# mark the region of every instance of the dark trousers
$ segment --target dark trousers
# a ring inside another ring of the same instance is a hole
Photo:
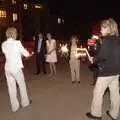
[[[36,59],[36,72],[38,73],[42,72],[46,74],[45,61],[45,60],[44,56],[43,56],[39,54],[37,54]]]

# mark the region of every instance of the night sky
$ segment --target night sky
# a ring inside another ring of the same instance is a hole
[[[120,7],[119,3],[118,3],[114,0],[115,1],[109,0],[28,0],[31,1],[39,1],[39,2],[44,4],[50,9],[50,13],[63,18],[65,20],[66,30],[74,33],[78,33],[85,34],[85,36],[87,32],[89,32],[88,28],[89,29],[92,25],[91,24],[95,22],[100,21],[107,18],[111,17],[114,18],[119,24],[120,18]]]
[[[39,0],[41,1],[45,4],[50,8],[52,13],[58,15],[68,18],[75,19],[79,19],[83,21],[92,21],[106,18],[111,17],[115,18],[115,19],[120,17],[120,7],[119,5],[115,0],[111,2],[110,0],[109,1],[103,0],[105,1],[96,0],[96,2],[92,0]]]

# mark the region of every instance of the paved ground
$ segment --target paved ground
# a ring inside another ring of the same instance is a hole
[[[90,110],[90,108],[92,97],[92,92],[93,86],[90,85],[92,81],[92,74],[89,70],[85,64],[81,63],[81,82],[79,85],[78,83],[72,84],[71,81],[69,68],[68,64],[57,64],[57,76],[55,80],[54,80],[47,75],[39,74],[41,75],[34,75],[35,69],[35,68],[34,57],[32,61],[31,59],[25,62],[25,71],[26,81],[30,98],[31,100],[32,98],[32,104],[28,107],[27,107],[23,109],[22,107],[18,112],[14,113],[11,112],[9,98],[6,85],[5,79],[3,74],[0,85],[0,120],[88,120],[88,119],[85,115],[86,112]],[[110,120],[110,119],[105,113],[105,112],[109,107],[109,97],[108,93],[107,93],[104,98],[103,107],[103,119],[101,120]]]

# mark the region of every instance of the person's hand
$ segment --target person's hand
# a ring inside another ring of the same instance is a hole
[[[93,57],[90,57],[89,60],[92,64],[93,62]]]
[[[51,53],[51,51],[46,54],[50,55]]]
[[[32,52],[31,51],[31,55],[34,55],[36,53]]]
[[[29,53],[29,56],[25,57],[26,60],[33,56],[34,54],[33,53]]]

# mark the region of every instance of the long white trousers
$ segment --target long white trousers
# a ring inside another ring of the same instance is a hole
[[[76,81],[74,80],[80,81],[80,60],[76,59],[72,59],[68,62],[70,63],[70,67],[71,73],[72,81]]]
[[[29,101],[27,93],[26,86],[23,73],[22,69],[20,69],[15,72],[12,72],[8,70],[5,70],[5,72],[7,80],[8,90],[10,98],[11,105],[13,113],[14,112],[16,112],[19,108],[20,105],[19,104],[18,97],[17,99],[17,94],[16,81],[20,90],[21,103],[22,107],[25,107],[29,105]]]
[[[93,98],[91,108],[91,114],[95,116],[101,117],[102,115],[102,108],[103,96],[106,89],[109,88],[110,92],[110,98],[111,104],[110,109],[109,111],[113,118],[116,118],[114,119],[118,118],[119,114],[120,101],[119,86],[119,75],[113,75],[115,76],[103,77],[98,77],[97,80],[93,93]]]

